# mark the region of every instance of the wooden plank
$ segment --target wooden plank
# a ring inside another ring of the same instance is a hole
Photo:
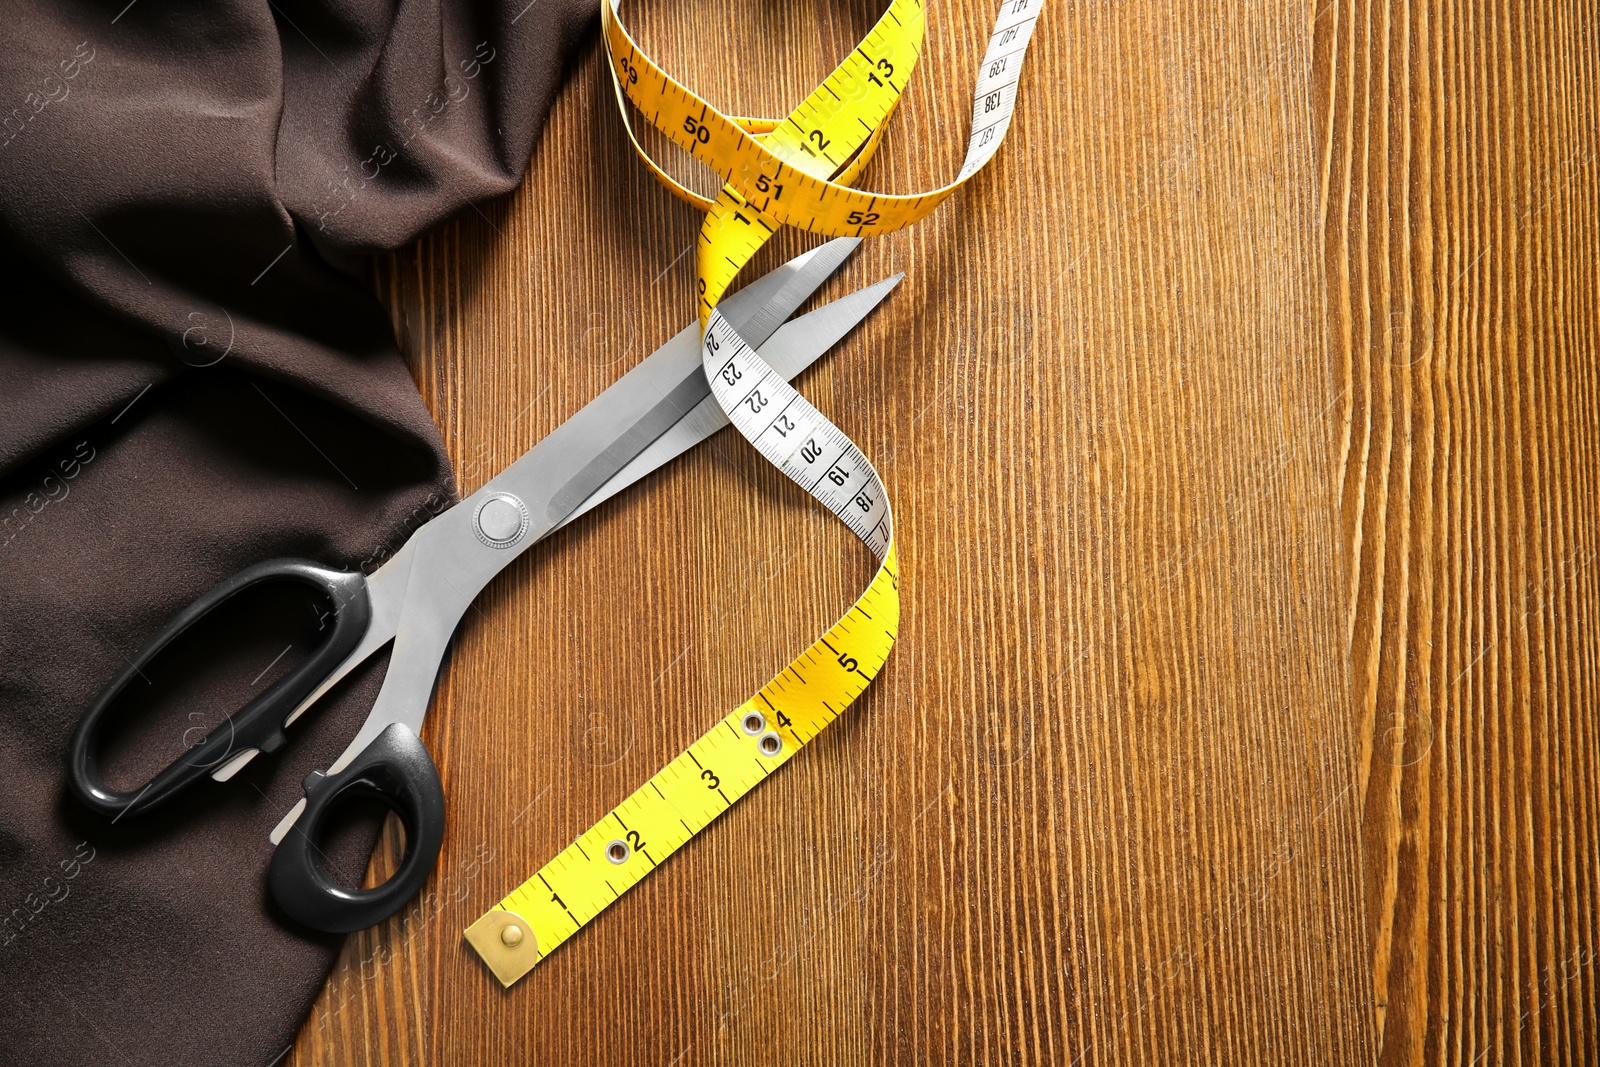
[[[442,767],[453,816],[439,871],[414,915],[353,938],[290,1059],[297,1065],[766,1062],[1349,1063],[1373,1058],[1348,698],[1334,457],[1339,393],[1326,361],[1306,13],[1268,3],[1131,0],[1117,5],[1053,3],[1042,20],[1013,137],[990,172],[924,224],[867,245],[830,294],[906,269],[902,290],[801,385],[875,460],[895,498],[905,573],[902,645],[859,708],[508,993],[460,942],[459,931],[820,633],[870,576],[866,552],[740,441],[721,438],[521,561],[488,590],[464,629],[424,732]],[[380,281],[467,492],[693,316],[691,247],[698,221],[633,162],[592,47],[563,92],[523,189],[394,256]],[[799,99],[871,24],[868,5],[638,3],[629,18],[664,63],[729,108],[777,111]],[[866,185],[906,191],[933,185],[958,169],[973,71],[992,13],[984,4],[934,3],[927,55]],[[789,234],[757,269],[804,245]]]
[[[1362,826],[1370,952],[1383,1063],[1591,1063],[1597,1060],[1597,751],[1595,713],[1597,323],[1596,38],[1595,6],[1540,2],[1420,5],[1333,1],[1316,13],[1317,120],[1333,358],[1341,386],[1339,467],[1347,573],[1345,598],[1361,759]]]

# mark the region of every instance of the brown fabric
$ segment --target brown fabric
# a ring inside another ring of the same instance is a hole
[[[300,777],[332,760],[372,701],[380,671],[365,671],[292,731],[289,745],[225,785],[207,782],[169,812],[113,825],[84,811],[67,790],[64,766],[71,732],[84,707],[153,631],[210,585],[250,563],[282,554],[369,568],[454,492],[440,440],[398,354],[387,319],[361,282],[357,254],[396,247],[463,206],[506,192],[520,180],[567,55],[593,13],[589,0],[461,3],[273,0],[149,0],[33,5],[0,1],[0,685],[0,1064],[270,1064],[286,1049],[335,955],[337,939],[306,934],[272,913],[265,891],[269,830],[300,794]],[[284,643],[266,624],[307,631],[295,607],[263,602],[233,616],[254,630],[238,642],[219,624],[151,670],[150,692],[182,698],[130,731],[121,777],[151,771],[293,659],[293,653],[258,677]],[[370,827],[335,849],[334,864],[354,880],[373,837]]]

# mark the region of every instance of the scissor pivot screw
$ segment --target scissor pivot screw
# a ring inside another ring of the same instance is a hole
[[[487,546],[497,548],[507,548],[517,543],[526,532],[529,523],[527,509],[521,500],[509,493],[498,493],[487,498],[478,506],[474,519],[476,536]]]

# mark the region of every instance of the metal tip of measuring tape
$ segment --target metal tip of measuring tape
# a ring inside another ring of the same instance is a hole
[[[508,988],[527,973],[540,959],[537,941],[528,922],[516,913],[501,909],[491,909],[464,931],[464,937],[503,986]]]

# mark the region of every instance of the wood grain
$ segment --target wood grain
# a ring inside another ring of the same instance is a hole
[[[1339,467],[1346,566],[1345,611],[1360,748],[1362,831],[1370,957],[1382,1063],[1593,1063],[1598,1061],[1596,980],[1600,762],[1595,717],[1597,387],[1596,64],[1596,6],[1548,2],[1412,4],[1332,1],[1316,13],[1316,114],[1333,360],[1341,387]]]
[[[1313,24],[1305,10],[1260,2],[1052,3],[1041,22],[1012,139],[989,171],[929,221],[866,246],[831,295],[904,268],[909,278],[883,309],[802,381],[802,390],[861,444],[883,473],[899,518],[906,620],[892,662],[851,715],[509,992],[503,992],[460,941],[460,931],[831,623],[871,574],[865,551],[740,441],[723,436],[517,563],[483,595],[463,630],[424,731],[444,774],[453,817],[438,872],[414,911],[352,939],[289,1060],[295,1064],[1096,1063],[1355,1063],[1376,1056],[1360,847],[1361,792],[1348,691],[1338,463],[1347,402],[1328,360],[1312,87]],[[393,257],[379,281],[468,492],[693,316],[691,247],[698,221],[631,160],[592,45],[563,91],[523,188]],[[660,60],[728,108],[777,111],[799,100],[871,24],[867,4],[636,2],[629,17]],[[931,5],[928,51],[867,184],[901,191],[932,186],[958,169],[973,71],[993,10],[952,0]],[[791,234],[757,268],[804,245]]]

